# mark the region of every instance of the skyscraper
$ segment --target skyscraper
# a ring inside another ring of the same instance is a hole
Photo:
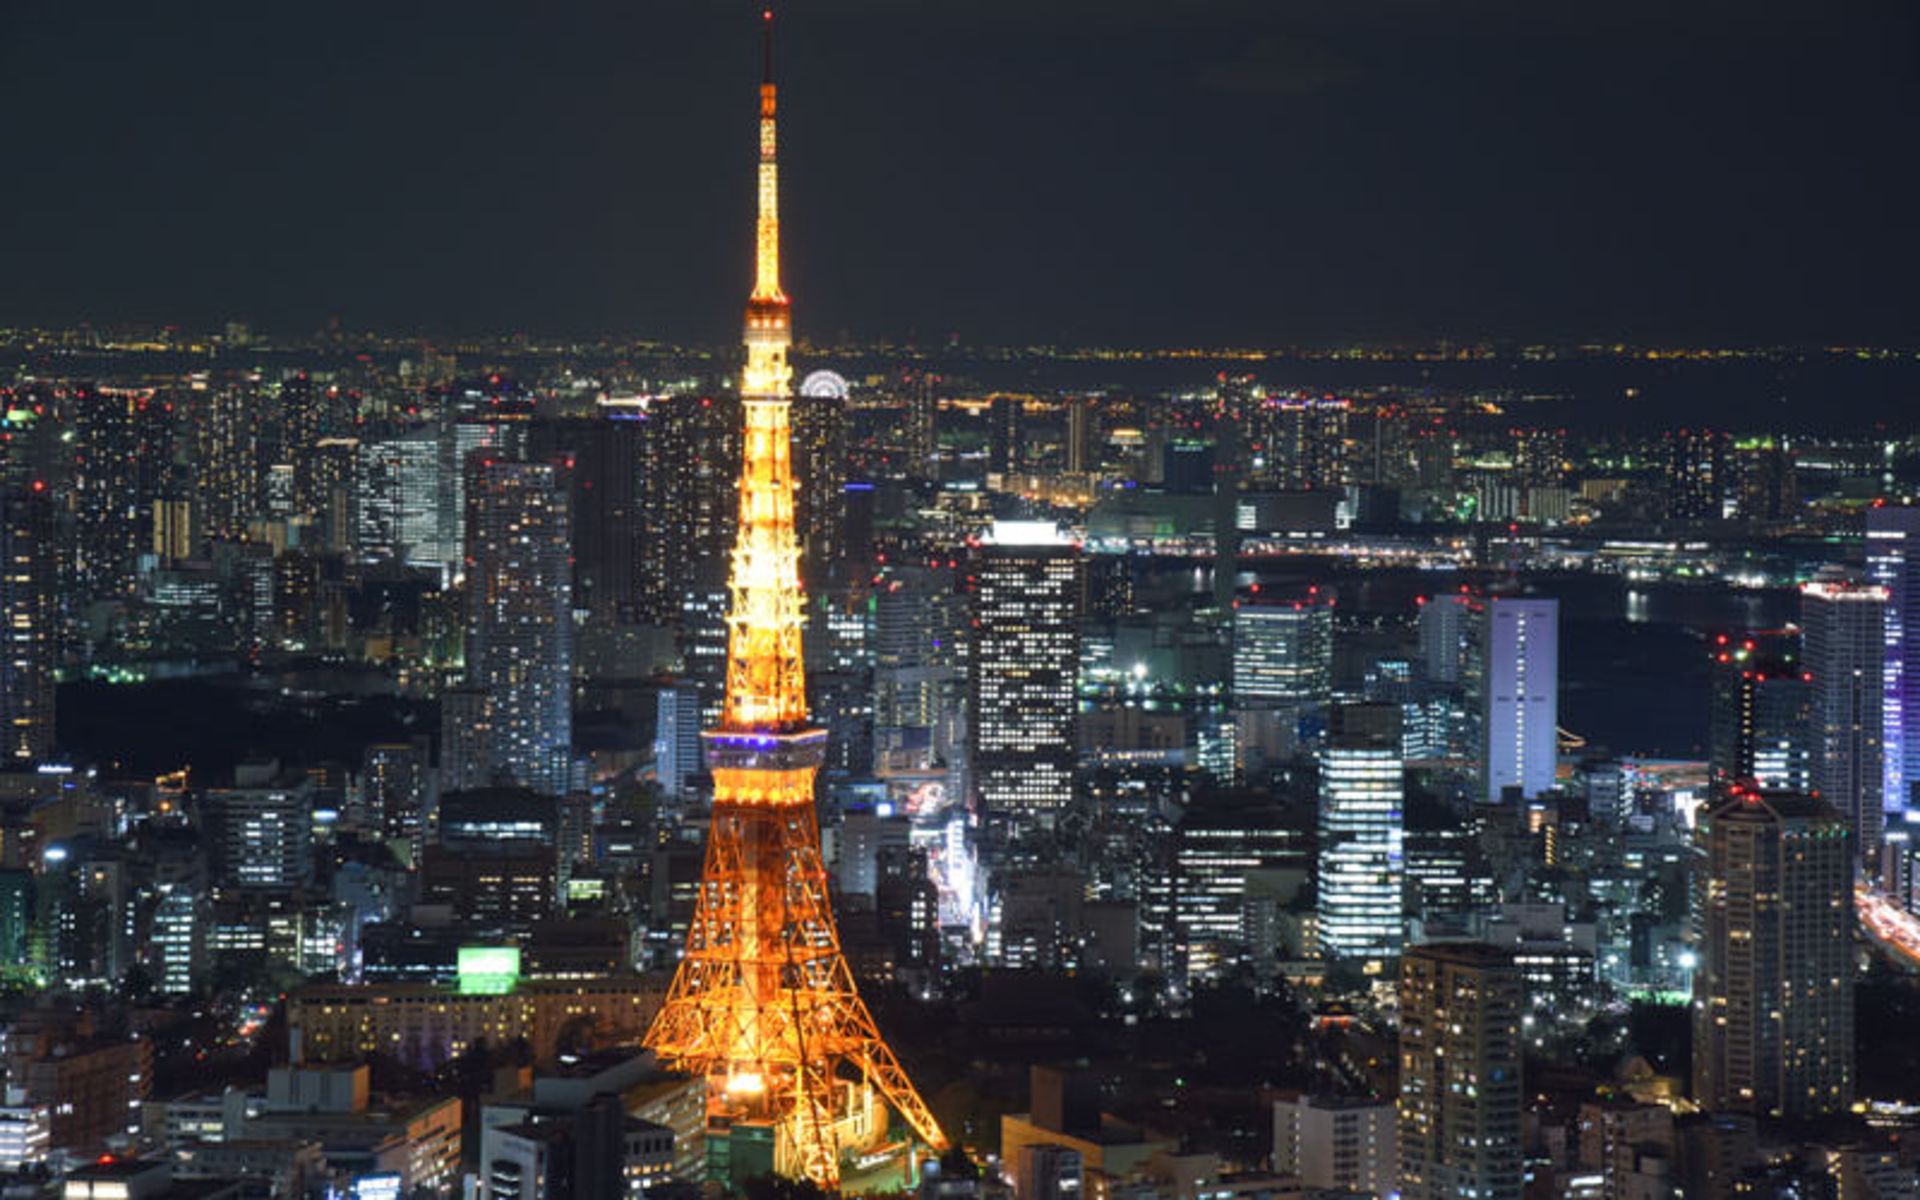
[[[1903,811],[1916,805],[1915,785],[1920,785],[1920,507],[1878,507],[1867,511],[1867,568],[1870,580],[1886,589],[1889,598],[1884,630],[1882,690],[1885,770],[1882,784],[1886,811]]]
[[[1233,616],[1233,698],[1238,707],[1273,707],[1289,705],[1325,706],[1331,696],[1334,595],[1315,585],[1289,591],[1270,591],[1254,596],[1243,596],[1236,600]]]
[[[1071,801],[1075,756],[1074,728],[1080,653],[1079,617],[1083,564],[1079,546],[1061,537],[1051,522],[999,522],[972,564],[973,644],[969,666],[970,762],[975,788],[988,815],[1038,817],[1043,823]]]
[[[939,376],[926,372],[913,372],[905,380],[906,402],[904,437],[905,473],[909,479],[938,481],[940,473],[940,449],[938,433],[939,398],[938,394]]]
[[[1481,715],[1482,759],[1486,801],[1497,802],[1509,787],[1517,787],[1524,799],[1536,796],[1554,787],[1558,750],[1558,600],[1542,598],[1494,597],[1486,601]]]
[[[573,455],[570,492],[574,532],[576,604],[600,621],[636,619],[642,589],[641,544],[644,528],[641,509],[648,423],[629,409],[608,405],[603,408],[597,419],[544,428],[558,430],[563,445],[551,446],[552,451],[565,450]]]
[[[1402,1200],[1519,1200],[1523,1192],[1521,1057],[1520,1025],[1524,991],[1522,975],[1506,951],[1482,943],[1440,943],[1409,948],[1402,959],[1400,994],[1399,1184]]]
[[[1715,520],[1722,516],[1725,486],[1724,437],[1715,430],[1681,428],[1665,434],[1664,480],[1666,493],[1666,516],[1676,520]]]
[[[724,576],[726,552],[737,515],[728,492],[739,465],[738,407],[727,398],[690,395],[651,396],[629,408],[638,427],[638,512],[636,538],[636,617],[658,625],[676,625],[689,591]]]
[[[481,455],[471,463],[467,491],[468,603],[467,671],[469,684],[485,694],[490,729],[492,773],[551,796],[565,794],[571,779],[572,629],[570,524],[566,490],[558,468],[552,464],[504,461]]]
[[[319,384],[304,370],[284,377],[278,388],[279,434],[274,461],[293,467],[292,508],[297,515],[309,518],[321,516],[327,498],[324,479],[316,475],[314,449],[323,438],[340,434],[350,422],[344,411],[346,407],[336,389]]]
[[[1714,803],[1699,815],[1695,832],[1694,903],[1699,925],[1699,968],[1695,975],[1693,1071],[1695,1101],[1709,1110],[1744,1110],[1763,1116],[1806,1117],[1845,1112],[1852,1103],[1854,1068],[1853,960],[1853,869],[1846,822],[1824,801],[1789,793],[1742,791]]]
[[[1063,466],[1068,473],[1083,473],[1089,470],[1093,459],[1095,416],[1092,396],[1072,396],[1066,401],[1063,437]]]
[[[202,524],[209,538],[240,541],[261,499],[262,468],[260,447],[262,405],[256,378],[246,377],[216,381],[196,380],[193,407],[195,447],[194,460],[198,506],[203,513]]]
[[[1257,411],[1259,422],[1256,432],[1259,444],[1254,481],[1259,486],[1289,491],[1342,489],[1347,481],[1347,438],[1350,404],[1345,399],[1284,397],[1267,399]]]
[[[1756,521],[1777,521],[1792,517],[1797,509],[1798,499],[1794,454],[1785,439],[1769,436],[1741,440],[1734,444],[1730,458],[1731,491],[1736,513],[1742,519]]]
[[[391,438],[361,441],[354,449],[353,511],[354,539],[363,562],[396,562],[443,572],[460,557],[457,533],[447,528],[441,501],[443,492],[441,444],[434,431],[422,429]]]
[[[1717,637],[1714,649],[1712,709],[1710,719],[1709,784],[1715,796],[1725,795],[1734,784],[1741,783],[1767,791],[1810,792],[1814,786],[1813,772],[1817,754],[1812,707],[1813,683],[1801,668],[1791,632]]]
[[[694,779],[703,769],[699,739],[699,733],[703,717],[699,688],[691,682],[677,681],[662,685],[656,697],[656,731],[654,747],[657,778],[664,796],[675,800],[682,799]]]
[[[74,437],[66,483],[73,524],[68,571],[82,594],[89,598],[126,597],[135,587],[139,557],[151,542],[153,506],[170,485],[174,453],[172,404],[140,389],[77,389],[74,398]]]
[[[1271,969],[1273,912],[1283,901],[1271,881],[1290,875],[1303,876],[1311,869],[1313,833],[1310,813],[1258,800],[1257,793],[1204,793],[1188,807],[1173,833],[1172,876],[1159,888],[1172,899],[1175,941],[1172,967],[1196,981],[1225,975],[1237,967]]]
[[[45,484],[36,480],[0,485],[0,621],[0,728],[6,740],[0,748],[0,761],[26,766],[49,759],[54,749],[55,721],[56,612],[53,505]]]
[[[807,376],[794,400],[793,421],[796,527],[801,540],[803,573],[812,588],[820,589],[838,573],[846,553],[847,409],[849,390],[846,379],[831,371],[816,371]]]
[[[1417,626],[1421,658],[1426,678],[1431,683],[1449,686],[1461,686],[1466,680],[1473,625],[1480,607],[1475,596],[1463,591],[1420,598]]]
[[[1818,746],[1814,776],[1818,793],[1841,814],[1853,832],[1857,851],[1870,864],[1877,856],[1884,819],[1884,759],[1883,678],[1888,591],[1885,587],[1847,579],[1843,573],[1827,570],[1800,588],[1805,667],[1812,676],[1814,717]]]
[[[1321,944],[1329,959],[1376,973],[1400,953],[1405,919],[1403,892],[1404,789],[1400,707],[1389,704],[1340,705],[1331,711],[1328,744],[1321,754],[1318,817],[1318,912]]]
[[[993,476],[1019,471],[1025,464],[1025,395],[1003,393],[992,396],[987,407],[988,434],[987,439],[987,470]]]

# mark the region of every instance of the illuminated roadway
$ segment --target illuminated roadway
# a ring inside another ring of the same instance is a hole
[[[1861,885],[1856,888],[1856,909],[1861,925],[1875,941],[1910,968],[1920,969],[1920,918],[1897,907],[1878,891]]]

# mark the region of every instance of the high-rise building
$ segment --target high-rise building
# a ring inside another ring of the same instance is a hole
[[[1717,637],[1714,649],[1712,710],[1710,722],[1709,785],[1715,796],[1724,795],[1736,783],[1769,791],[1810,792],[1814,786],[1813,771],[1817,755],[1812,705],[1814,685],[1798,663],[1797,640],[1790,632]]]
[[[173,482],[174,433],[172,403],[145,390],[79,388],[73,396],[74,432],[66,486],[73,524],[69,570],[82,595],[92,598],[124,598],[135,590],[139,557],[151,542],[153,505]]]
[[[192,994],[203,982],[209,965],[205,943],[208,921],[205,898],[182,886],[172,884],[155,902],[149,927],[147,951],[156,991],[164,995],[178,996]]]
[[[1403,861],[1404,763],[1401,750],[1401,711],[1395,704],[1340,705],[1332,710],[1327,744],[1320,757],[1317,893],[1320,943],[1329,960],[1377,974],[1400,953],[1405,925]]]
[[[1743,1110],[1762,1116],[1798,1118],[1846,1112],[1852,1103],[1854,1074],[1853,860],[1845,821],[1826,802],[1799,794],[1739,791],[1700,813],[1695,828],[1694,905],[1699,928],[1699,966],[1695,974],[1693,1072],[1694,1100],[1708,1110]]]
[[[1877,855],[1884,821],[1884,682],[1887,587],[1856,581],[1837,571],[1825,570],[1801,588],[1803,664],[1812,677],[1814,719],[1818,743],[1814,776],[1817,792],[1843,815],[1854,834],[1857,852],[1870,864]]]
[[[1267,803],[1245,803],[1245,793],[1212,793],[1197,798],[1174,830],[1171,878],[1163,890],[1173,898],[1174,968],[1199,981],[1225,974],[1238,967],[1269,968],[1276,951],[1273,916],[1288,898],[1281,889],[1289,879],[1302,882],[1311,870],[1312,814]],[[1148,866],[1141,891],[1154,891],[1156,870]]]
[[[280,775],[278,763],[242,764],[236,771],[235,787],[209,790],[206,801],[217,836],[213,849],[218,879],[226,886],[245,890],[286,891],[311,880],[315,865],[312,850],[313,822],[313,785],[309,779]]]
[[[1334,595],[1315,585],[1291,591],[1270,591],[1236,600],[1233,616],[1233,697],[1238,707],[1325,706],[1330,698],[1332,681]]]
[[[1777,521],[1792,517],[1799,508],[1794,454],[1784,438],[1770,436],[1740,440],[1733,445],[1728,468],[1732,477],[1732,498],[1736,515],[1744,520]]]
[[[964,741],[967,676],[963,668],[968,628],[967,601],[957,566],[888,564],[875,579],[872,647],[874,732],[879,752],[924,766],[939,762],[962,764],[966,757]]]
[[[1001,475],[1021,470],[1025,466],[1026,396],[1002,393],[992,397],[987,406],[988,433],[987,438],[987,468],[990,474]]]
[[[308,454],[304,469],[310,490],[316,524],[316,543],[329,552],[350,554],[356,550],[355,505],[356,464],[359,456],[359,439],[352,437],[325,437]],[[156,528],[156,546],[159,541],[159,532]]]
[[[640,616],[656,624],[676,624],[690,589],[703,588],[725,575],[726,558],[738,515],[731,489],[740,465],[740,407],[732,396],[673,395],[651,399],[644,411],[640,556]]]
[[[483,450],[493,459],[504,461],[535,461],[531,448],[533,405],[529,399],[515,395],[487,395],[472,387],[442,396],[438,422],[431,430],[439,448],[439,497],[440,524],[451,562],[461,567],[472,550],[465,544],[472,480],[471,465]]]
[[[903,443],[905,473],[908,478],[919,480],[938,480],[940,469],[940,448],[938,435],[939,391],[940,377],[924,371],[910,373],[904,382],[906,404]]]
[[[442,505],[442,450],[435,431],[422,429],[393,438],[361,441],[354,449],[353,510],[354,540],[363,562],[395,562],[444,572],[460,555],[457,534],[447,528]]]
[[[22,766],[47,760],[53,754],[55,738],[55,669],[57,660],[54,510],[46,485],[37,481],[0,486],[0,618],[5,621],[0,633],[0,730],[6,739],[0,746],[0,761]]]
[[[1400,991],[1399,1189],[1402,1200],[1518,1200],[1523,1195],[1521,1022],[1524,994],[1523,977],[1507,951],[1481,943],[1439,943],[1407,949],[1402,960]]]
[[[1391,1102],[1370,1097],[1321,1095],[1278,1098],[1274,1103],[1274,1174],[1295,1177],[1311,1189],[1329,1189],[1354,1195],[1388,1197],[1397,1190],[1395,1174],[1397,1165],[1396,1108]]]
[[[699,738],[704,718],[699,687],[690,682],[677,681],[662,685],[656,697],[656,718],[655,753],[656,773],[663,795],[673,799],[682,799],[703,768]]]
[[[521,788],[489,788],[476,791],[449,793],[442,798],[436,837],[423,851],[419,875],[419,892],[422,903],[447,905],[458,917],[484,927],[525,929],[552,914],[565,873],[559,843],[559,801]]]
[[[1725,487],[1724,436],[1714,430],[1682,428],[1668,431],[1664,439],[1665,460],[1663,466],[1667,518],[1677,520],[1716,520],[1722,517]]]
[[[1441,802],[1430,797],[1411,804],[1406,809],[1403,848],[1409,940],[1427,940],[1442,934],[1461,934],[1498,899],[1498,891],[1479,844],[1473,824],[1460,818]]]
[[[1532,798],[1555,787],[1558,750],[1558,600],[1545,598],[1491,597],[1484,606],[1482,702],[1480,706],[1484,797],[1489,802],[1498,802],[1509,788],[1518,788],[1522,798]]]
[[[487,693],[478,686],[446,687],[441,693],[440,785],[443,791],[460,791],[487,787],[494,779],[491,705]]]
[[[1061,537],[1051,522],[999,522],[971,565],[973,640],[969,665],[970,762],[975,788],[988,814],[1035,816],[1044,821],[1071,802],[1075,751],[1075,720],[1080,651],[1079,616],[1083,568],[1080,546]]]
[[[847,409],[849,390],[846,379],[831,371],[815,371],[803,380],[793,405],[793,464],[795,475],[795,517],[802,550],[801,570],[811,587],[820,588],[836,575],[846,555]]]
[[[359,781],[359,813],[366,826],[382,836],[409,844],[416,856],[423,843],[434,793],[429,751],[431,740],[423,736],[410,741],[369,745],[364,751]]]
[[[1176,495],[1208,495],[1214,493],[1217,455],[1214,444],[1196,437],[1178,437],[1168,440],[1162,448],[1160,464],[1163,490]]]
[[[1528,427],[1513,429],[1514,449],[1514,469],[1522,485],[1541,486],[1555,486],[1563,481],[1567,468],[1567,431],[1563,428]]]
[[[207,536],[223,540],[242,540],[262,498],[261,428],[263,409],[256,378],[224,380],[196,380],[193,407],[194,462],[198,505]]]
[[[1466,684],[1471,656],[1473,627],[1481,608],[1479,599],[1466,590],[1420,598],[1417,625],[1420,654],[1426,681],[1448,687],[1460,687]]]
[[[608,405],[597,419],[565,423],[556,430],[556,444],[539,449],[571,454],[575,466],[569,477],[574,533],[576,605],[600,621],[631,620],[637,615],[644,586],[641,567],[643,472],[647,457],[644,443],[652,428],[630,408]]]
[[[1276,397],[1267,399],[1257,411],[1256,444],[1253,478],[1258,487],[1292,491],[1317,490],[1339,491],[1347,482],[1347,433],[1351,406],[1347,400],[1335,398]]]
[[[719,564],[715,562],[703,567],[701,573],[687,580],[680,594],[676,639],[684,669],[684,681],[698,689],[704,728],[719,719],[725,692],[729,633],[727,623],[730,593]]]
[[[469,465],[467,536],[470,563],[467,582],[468,632],[466,648],[468,683],[485,694],[492,737],[492,773],[549,795],[564,795],[571,783],[572,669],[571,537],[567,497],[560,469],[551,464],[505,461],[481,455]]]
[[[1091,469],[1094,451],[1095,411],[1093,397],[1081,395],[1068,398],[1065,403],[1063,439],[1063,468],[1070,473],[1084,473]]]
[[[1920,806],[1920,686],[1920,507],[1877,507],[1867,510],[1867,569],[1870,580],[1888,591],[1882,682],[1883,744],[1885,764],[1883,788],[1885,810],[1894,812]]]
[[[322,439],[341,435],[349,425],[348,402],[339,388],[321,384],[305,371],[290,374],[280,382],[278,396],[280,415],[279,447],[274,461],[292,467],[292,510],[304,517],[321,517],[328,502],[328,480],[313,452]]]

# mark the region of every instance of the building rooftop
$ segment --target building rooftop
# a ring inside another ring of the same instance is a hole
[[[1505,948],[1479,941],[1460,941],[1456,942],[1435,942],[1409,947],[1405,950],[1405,957],[1415,957],[1441,962],[1478,967],[1512,965],[1511,952]]]

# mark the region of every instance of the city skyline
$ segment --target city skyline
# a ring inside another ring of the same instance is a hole
[[[1864,119],[1809,144],[1780,135],[1911,83],[1893,43],[1757,95],[1762,80],[1915,21],[1863,8],[1420,7],[1241,4],[924,8],[819,0],[791,23],[758,6],[507,12],[481,0],[450,21],[414,8],[345,32],[352,13],[20,14],[29,42],[89,29],[97,87],[63,89],[25,140],[99,117],[143,78],[168,77],[124,143],[82,147],[155,190],[151,243],[96,225],[119,279],[72,274],[134,306],[138,275],[235,299],[233,267],[177,217],[191,198],[355,149],[337,192],[223,193],[202,215],[229,237],[281,223],[312,232],[297,263],[263,240],[245,264],[291,312],[345,279],[399,312],[538,311],[565,322],[607,300],[577,269],[617,270],[707,341],[381,336],[343,319],[291,338],[232,311],[202,328],[0,327],[0,1191],[29,1200],[838,1200],[1916,1200],[1920,1189],[1920,436],[1920,351],[1389,341],[1393,322],[1442,298],[1451,321],[1606,312],[1630,278],[1639,317],[1790,320],[1815,276],[1879,279],[1911,235],[1860,219],[1888,194],[1802,193],[1754,190],[1753,149],[1790,175],[1874,132]],[[795,310],[975,313],[984,278],[999,279],[991,322],[1044,320],[1070,284],[1079,326],[1138,322],[1162,349],[805,343]],[[1286,320],[1305,301],[1330,325],[1364,306],[1374,348],[1206,353],[1174,345],[1189,323]],[[646,154],[652,191],[583,167],[577,124],[524,135],[595,97],[610,155]],[[634,140],[625,100],[671,92],[673,137]],[[280,37],[269,98],[245,104],[256,59],[220,51]],[[51,262],[87,199],[12,242]],[[0,99],[59,59],[0,46]],[[715,284],[732,294],[736,346],[701,325]],[[846,167],[864,129],[925,132]],[[437,253],[487,255],[454,299]],[[170,152],[191,142],[204,170],[169,193]],[[1832,316],[1908,303],[1862,286]],[[1358,197],[1344,186],[1410,179],[1430,187]],[[462,238],[510,209],[522,234]]]

